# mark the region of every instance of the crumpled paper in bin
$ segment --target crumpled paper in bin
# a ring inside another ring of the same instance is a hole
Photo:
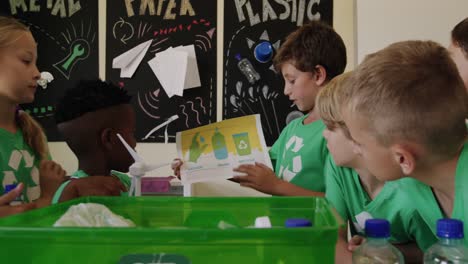
[[[136,225],[130,220],[126,219],[123,217],[115,214],[105,206],[101,204],[93,203],[80,203],[72,206],[54,223],[53,227],[133,227]]]

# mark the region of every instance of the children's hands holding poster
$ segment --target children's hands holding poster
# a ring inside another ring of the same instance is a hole
[[[241,186],[248,187],[255,189],[261,192],[268,193],[277,193],[276,188],[280,185],[282,181],[277,177],[272,169],[264,164],[256,162],[255,165],[249,164],[244,164],[234,169],[235,172],[239,172],[247,175],[244,176],[235,176],[233,181],[239,182]]]

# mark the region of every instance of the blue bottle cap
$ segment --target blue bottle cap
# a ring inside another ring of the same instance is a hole
[[[5,194],[8,193],[16,188],[18,186],[15,184],[9,184],[5,186],[4,192]]]
[[[271,60],[273,55],[273,49],[271,43],[270,43],[266,41],[260,43],[255,47],[254,51],[254,55],[258,62],[265,63]]]
[[[307,219],[299,218],[290,218],[285,221],[285,226],[288,227],[308,227],[312,226],[312,222]]]
[[[365,232],[367,237],[376,238],[386,238],[390,237],[390,225],[388,221],[384,219],[367,219],[365,223]]]
[[[235,55],[235,57],[239,62],[242,58],[241,55],[239,53]]]
[[[464,237],[463,226],[463,222],[459,220],[446,218],[447,219],[439,219],[437,222],[437,236],[440,238],[453,238],[460,239]]]

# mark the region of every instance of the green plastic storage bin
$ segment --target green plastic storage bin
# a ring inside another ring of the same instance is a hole
[[[338,228],[343,224],[336,217],[328,203],[324,198],[302,197],[235,197],[192,197],[86,197],[60,204],[0,219],[0,254],[4,263],[97,263],[101,264],[172,263],[176,264],[189,263],[199,264],[206,263],[240,264],[255,263],[273,264],[290,263],[333,263]],[[134,228],[86,228],[52,227],[53,223],[72,205],[84,202],[91,202],[104,204],[114,212],[131,220],[138,226]],[[307,218],[313,223],[313,227],[301,228],[285,228],[284,223],[287,218]],[[273,227],[265,229],[252,228],[256,217],[260,216],[269,216]],[[223,229],[217,228],[220,221],[236,226],[235,228]]]

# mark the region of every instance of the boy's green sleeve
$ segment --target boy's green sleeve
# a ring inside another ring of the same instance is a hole
[[[119,178],[119,179],[125,187],[129,190],[131,185],[131,178],[125,173],[123,173],[118,171],[112,170],[111,173],[111,175],[113,175]],[[127,196],[128,194],[128,192],[123,192],[122,191],[121,196]]]
[[[326,192],[325,196],[328,201],[333,205],[344,221],[348,221],[347,212],[347,207],[343,191],[344,186],[342,186],[340,178],[345,176],[340,174],[335,163],[334,162],[331,155],[328,155],[324,169],[326,186]]]
[[[412,215],[409,218],[408,232],[412,238],[417,244],[418,246],[424,253],[427,249],[438,241],[438,239],[426,222],[417,211],[414,211]]]
[[[278,152],[277,142],[275,142],[275,144],[270,148],[269,153],[270,158],[272,163],[273,169],[274,171],[276,167],[277,156]]]
[[[276,171],[276,163],[278,159],[278,156],[281,155],[282,151],[284,151],[284,147],[287,133],[287,131],[289,127],[287,125],[280,134],[278,138],[274,143],[272,147],[270,148],[269,153],[270,158],[272,163],[273,168],[275,171],[275,173],[279,173],[277,172]]]

